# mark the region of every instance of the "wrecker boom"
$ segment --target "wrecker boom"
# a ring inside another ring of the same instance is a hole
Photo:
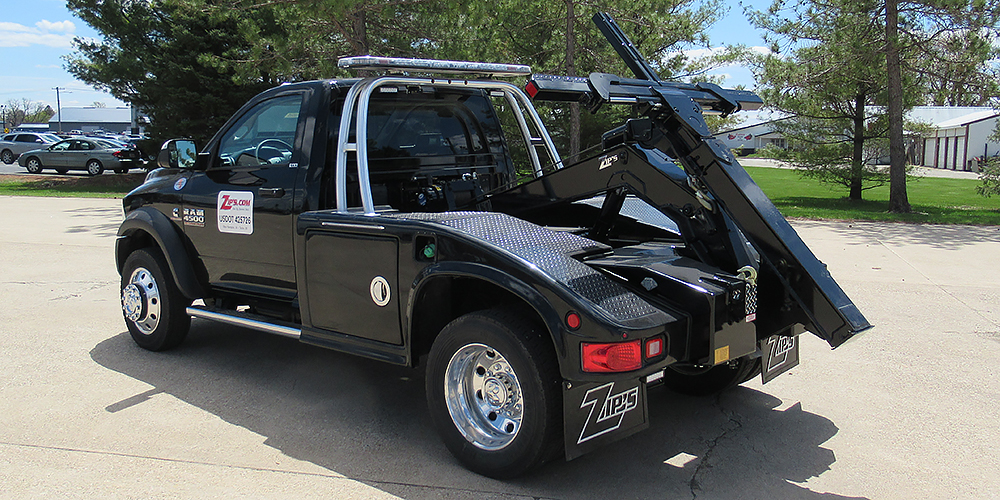
[[[633,104],[641,117],[605,134],[603,139],[605,154],[596,174],[586,161],[545,175],[507,192],[512,196],[494,195],[493,202],[514,213],[543,205],[605,194],[603,212],[616,216],[626,195],[635,195],[676,221],[687,246],[703,261],[735,274],[748,265],[746,252],[742,251],[742,234],[760,255],[759,292],[760,309],[771,312],[757,318],[759,337],[784,332],[800,324],[835,348],[870,327],[869,323],[803,241],[720,140],[715,139],[704,119],[704,111],[724,114],[761,107],[761,99],[749,91],[724,89],[714,84],[691,84],[661,81],[617,25],[605,12],[594,15],[594,21],[638,79],[629,79],[597,72],[585,78],[533,75],[526,88],[534,100],[577,101],[594,113],[605,104]],[[537,200],[531,207],[509,205],[524,204],[527,199]],[[590,236],[601,237],[599,223]]]

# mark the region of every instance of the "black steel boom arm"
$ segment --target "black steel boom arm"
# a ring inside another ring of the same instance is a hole
[[[751,92],[725,89],[709,84],[689,84],[661,81],[612,19],[601,12],[593,19],[639,79],[633,80],[596,72],[586,79],[536,76],[529,82],[528,91],[534,99],[578,100],[594,112],[604,104],[633,104],[644,119],[632,120],[616,132],[622,136],[609,142],[606,134],[606,148],[626,142],[661,151],[674,159],[692,179],[690,183],[710,193],[712,211],[725,213],[758,250],[769,274],[777,278],[793,304],[808,318],[802,322],[835,348],[854,335],[871,327],[869,323],[773,204],[738,163],[728,148],[712,135],[702,115],[705,109],[726,114],[742,109],[758,109],[761,99]],[[644,192],[644,196],[656,207],[676,206],[683,190],[676,187],[660,193]],[[637,169],[629,165],[627,174],[619,173],[620,179],[635,179],[628,184],[647,186],[658,183],[648,176],[665,175],[657,170]],[[553,179],[540,178],[540,184],[550,183],[561,176],[555,173]],[[580,193],[563,192],[559,197],[572,197]]]

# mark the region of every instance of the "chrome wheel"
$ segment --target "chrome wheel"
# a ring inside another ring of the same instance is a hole
[[[524,410],[521,389],[517,376],[511,366],[501,353],[484,344],[469,344],[456,351],[447,365],[444,382],[445,400],[450,416],[458,429],[468,441],[478,448],[489,451],[501,450],[512,442],[520,429]]]
[[[123,287],[121,300],[124,315],[127,320],[133,323],[142,335],[150,335],[159,324],[161,303],[159,288],[151,272],[143,267],[138,267],[132,272],[127,285]]]
[[[6,164],[10,164],[14,163],[14,157],[12,152],[8,150],[4,150],[2,153],[2,158],[0,158],[0,162],[1,161]]]

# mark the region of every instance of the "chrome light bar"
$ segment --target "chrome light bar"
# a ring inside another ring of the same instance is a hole
[[[345,57],[338,60],[338,67],[353,70],[378,70],[400,72],[489,75],[498,76],[526,76],[531,74],[530,66],[524,65],[424,59],[378,57],[368,55],[364,56]]]

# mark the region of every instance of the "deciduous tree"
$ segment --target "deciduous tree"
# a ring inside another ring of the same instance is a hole
[[[772,47],[772,53],[757,54],[751,59],[764,101],[768,106],[794,118],[777,122],[776,127],[788,141],[788,149],[770,151],[774,157],[802,168],[804,175],[848,188],[850,200],[862,200],[862,191],[885,184],[889,180],[886,172],[874,166],[874,161],[881,155],[887,132],[884,107],[885,61],[879,50],[881,46],[878,29],[871,21],[876,6],[870,3],[815,0],[802,3],[777,0],[765,11],[752,12],[751,18],[755,25],[765,30],[765,39]]]

